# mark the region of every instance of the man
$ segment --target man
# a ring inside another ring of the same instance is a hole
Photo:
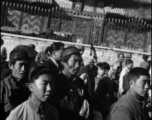
[[[59,113],[59,116],[61,120],[83,120],[88,117],[89,113],[89,105],[87,100],[88,96],[87,90],[85,88],[84,82],[78,76],[77,78],[77,73],[80,67],[81,61],[81,55],[76,47],[70,46],[63,51],[62,56],[62,61],[64,68],[60,74],[58,76],[58,80],[55,81],[55,85],[54,100],[55,103],[54,104],[56,107]]]
[[[49,68],[42,66],[36,66],[38,65],[34,66],[31,69],[29,77],[29,88],[31,92],[31,94],[28,100],[27,100],[17,107],[11,112],[9,116],[6,120],[59,120],[58,115],[58,114],[55,108],[46,103],[46,102],[51,95],[52,95],[54,87],[54,84],[51,71]]]
[[[132,69],[133,65],[133,61],[129,59],[128,58],[125,62],[125,66],[121,72],[119,80],[119,94],[122,95],[123,91],[123,77],[127,74],[128,74],[131,69]]]
[[[129,83],[130,87],[126,95],[122,96],[118,101],[118,102],[113,105],[115,106],[113,106],[109,116],[109,120],[147,120],[145,111],[144,110],[144,101],[147,99],[149,86],[149,75],[148,71],[142,68],[136,67],[137,68],[133,68],[128,74],[129,76],[128,78],[130,82]]]
[[[49,58],[46,62],[45,60],[45,65],[49,67],[49,68],[53,70],[53,77],[57,75],[61,70],[62,69],[61,62],[61,56],[64,48],[64,44],[60,42],[56,42],[52,43],[50,47],[47,48],[46,53],[48,54]]]
[[[112,89],[113,85],[111,80],[109,76],[108,77],[108,72],[110,69],[110,65],[108,63],[104,62],[100,62],[97,64],[98,68],[98,74],[95,80],[95,89],[93,98],[94,106],[93,105],[95,113],[100,113],[103,117],[104,120],[108,116],[108,112],[110,108],[111,102]],[[98,117],[98,118],[95,119],[98,120],[102,119],[102,118]]]
[[[140,67],[141,67],[149,71],[150,67],[150,64],[148,62],[148,55],[143,55],[142,59],[143,57],[143,61],[140,63]]]
[[[9,114],[11,110],[12,111],[16,106],[20,104],[27,99],[29,95],[29,91],[27,86],[26,85],[27,80],[27,76],[29,69],[29,58],[28,54],[25,50],[21,50],[15,49],[11,51],[9,59],[9,66],[11,70],[11,74],[2,81],[0,83],[0,97],[1,113],[1,118],[2,116],[4,120]]]

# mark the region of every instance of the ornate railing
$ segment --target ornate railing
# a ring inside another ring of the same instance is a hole
[[[151,41],[148,39],[147,34],[151,32],[151,21],[138,18],[131,18],[118,15],[111,14],[101,15],[100,19],[92,16],[87,15],[86,17],[76,17],[69,14],[57,6],[45,4],[39,4],[28,2],[13,2],[1,1],[1,31],[3,32],[16,34],[20,35],[33,36],[43,38],[59,40],[73,42],[75,42],[77,38],[83,38],[85,44],[89,44],[93,43],[94,45],[111,47],[114,48],[130,49],[143,51],[146,47]]]

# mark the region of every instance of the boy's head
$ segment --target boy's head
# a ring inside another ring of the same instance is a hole
[[[43,102],[44,102],[53,94],[54,86],[53,78],[51,74],[51,70],[49,68],[42,66],[38,66],[37,65],[33,66],[30,70],[29,79],[29,88],[32,94],[38,101]]]
[[[125,65],[130,71],[132,69],[133,65],[133,61],[129,59],[126,59],[125,64]]]
[[[97,64],[98,70],[98,76],[101,77],[105,74],[109,72],[108,71],[110,70],[110,65],[108,63],[104,62],[100,62]]]
[[[133,95],[137,96],[139,98],[143,98],[147,96],[148,94],[149,87],[150,81],[150,76],[147,70],[143,68],[137,67],[135,68],[134,68],[131,70],[130,71],[128,75],[129,82],[130,86],[130,90],[132,91]]]

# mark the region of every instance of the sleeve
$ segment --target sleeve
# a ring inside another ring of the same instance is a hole
[[[110,120],[133,120],[133,118],[129,109],[129,108],[124,105],[120,105],[120,106],[116,108],[113,112],[112,114],[111,112]]]
[[[7,116],[6,120],[19,120],[16,114],[12,111],[8,117]]]

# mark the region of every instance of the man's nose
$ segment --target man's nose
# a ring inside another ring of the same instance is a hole
[[[25,71],[25,66],[24,64],[21,68],[22,71]]]
[[[49,83],[47,86],[47,91],[51,91],[51,85]]]
[[[77,61],[75,67],[80,67],[80,63],[81,64],[78,60],[78,63]]]
[[[146,82],[145,87],[145,89],[149,89],[149,87],[150,87],[148,82]]]

